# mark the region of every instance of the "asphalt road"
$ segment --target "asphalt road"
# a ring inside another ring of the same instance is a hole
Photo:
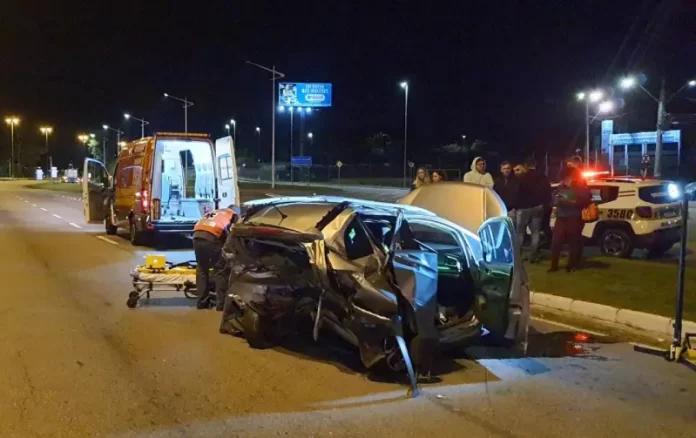
[[[295,436],[358,437],[363,436],[512,437],[689,436],[696,421],[696,375],[686,367],[634,352],[629,345],[602,338],[575,348],[567,342],[575,331],[535,320],[528,358],[503,358],[502,352],[478,346],[439,361],[439,383],[423,385],[420,397],[406,400],[404,385],[364,373],[350,349],[320,348],[301,340],[261,352],[249,349],[243,339],[218,335],[219,314],[213,311],[197,311],[189,301],[175,294],[162,294],[131,311],[124,303],[131,288],[129,272],[152,249],[131,247],[125,238],[104,236],[103,227],[84,224],[80,202],[65,194],[24,189],[14,182],[0,182],[0,268],[4,295],[0,305],[0,425],[2,437],[142,436],[175,437]],[[181,261],[194,257],[184,238],[165,252],[170,260]]]

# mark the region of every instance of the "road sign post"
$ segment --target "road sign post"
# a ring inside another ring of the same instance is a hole
[[[343,165],[343,164],[339,159],[336,164],[338,171],[338,183],[340,186],[341,182],[341,168]]]

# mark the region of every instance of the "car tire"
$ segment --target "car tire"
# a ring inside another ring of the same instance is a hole
[[[144,232],[138,231],[134,221],[130,221],[129,233],[130,241],[133,246],[141,246],[146,244],[145,239]]]
[[[654,245],[648,248],[647,249],[647,258],[658,258],[662,256],[668,251],[672,248],[672,244],[668,245],[664,244],[661,245],[657,244],[659,245]]]
[[[112,222],[112,216],[111,214],[107,214],[107,216],[105,220],[105,230],[107,235],[116,235],[118,230],[117,226],[115,226]]]
[[[625,258],[631,257],[634,247],[632,236],[627,232],[621,229],[615,228],[611,228],[604,231],[601,236],[599,241],[599,245],[601,253],[606,256]]]
[[[255,349],[264,349],[268,347],[269,343],[267,336],[267,319],[252,309],[248,307],[244,310],[244,313],[242,320],[243,332],[249,346]]]

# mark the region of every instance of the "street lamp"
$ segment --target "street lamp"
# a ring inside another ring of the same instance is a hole
[[[119,130],[120,129],[115,129],[111,127],[108,125],[104,124],[103,127],[104,130],[108,131],[110,130],[116,132],[117,138],[117,145],[120,145],[121,143],[120,136],[125,133],[124,132]],[[105,158],[106,160],[106,155]]]
[[[232,126],[232,137],[235,145],[236,143],[236,120],[232,119],[231,118],[230,123]]]
[[[257,126],[255,129],[256,137],[257,135],[257,159],[260,163],[261,155],[260,133],[261,131],[260,127]]]
[[[48,172],[50,176],[51,169],[52,165],[52,161],[50,155],[49,157],[48,136],[53,132],[53,128],[49,126],[42,126],[41,128],[40,126],[40,131],[45,137],[45,147],[47,158],[48,168]]]
[[[124,113],[124,118],[127,120],[133,119],[140,122],[141,124],[141,138],[144,138],[144,129],[145,125],[149,125],[149,122],[143,119],[137,118],[133,116],[132,116],[128,113]]]
[[[228,137],[230,134],[230,126],[229,124],[225,124],[224,127],[226,129]]]
[[[406,187],[407,183],[407,138],[408,116],[408,98],[409,86],[408,82],[404,81],[400,83],[401,88],[405,90],[405,96],[404,119],[404,138],[403,177],[403,186]]]
[[[677,96],[683,90],[688,87],[692,87],[696,86],[696,80],[691,80],[687,81],[675,92],[668,98],[666,96],[665,81],[662,77],[659,95],[657,98],[649,91],[633,76],[621,78],[620,83],[621,88],[627,90],[635,87],[636,85],[658,104],[656,128],[656,141],[654,167],[654,177],[659,178],[661,173],[662,137],[665,115],[666,117],[665,105]]]
[[[310,142],[310,146],[312,149],[313,151],[313,140],[314,136],[312,132],[309,132],[307,135],[308,138]]]
[[[14,179],[14,169],[15,165],[14,152],[14,127],[20,124],[20,118],[16,116],[9,116],[5,118],[5,122],[11,127],[11,156],[10,177]]]
[[[276,80],[285,77],[283,73],[276,71],[274,66],[270,68],[254,63],[250,61],[246,61],[246,63],[266,71],[272,73],[272,110],[271,114],[272,118],[272,143],[271,160],[272,188],[275,188],[276,171],[275,162],[275,126],[276,96]]]
[[[599,104],[598,109],[599,113],[607,113],[612,111],[615,107],[615,105],[613,101],[604,101]]]
[[[183,103],[185,105],[183,105],[185,116],[185,133],[188,133],[187,123],[188,119],[187,114],[188,108],[194,106],[193,102],[189,101],[185,98],[181,98],[171,95],[167,93],[163,93],[164,97],[173,99]]]
[[[585,92],[580,92],[576,94],[577,100],[585,102],[585,123],[586,127],[585,146],[585,163],[589,165],[590,153],[590,104],[595,103],[599,101],[603,98],[604,94],[601,90],[592,90]]]

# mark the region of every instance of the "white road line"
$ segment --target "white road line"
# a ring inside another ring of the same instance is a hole
[[[43,211],[48,212],[48,210],[44,208],[39,208]]]
[[[25,203],[29,203],[29,201],[28,200],[24,200]]]
[[[32,204],[33,207],[37,207],[37,205],[36,204]]]
[[[53,216],[59,219],[62,219],[62,217],[56,214],[53,214]]]
[[[76,224],[71,222],[71,223],[68,224],[76,228],[81,229],[82,227]]]
[[[542,322],[561,327],[597,336],[606,336],[608,334],[595,331],[593,331],[583,328],[567,324],[561,323],[554,321],[532,316],[531,319],[533,320]]]
[[[118,245],[118,243],[106,237],[102,236],[96,236],[96,238],[105,242],[109,243],[113,245]]]

